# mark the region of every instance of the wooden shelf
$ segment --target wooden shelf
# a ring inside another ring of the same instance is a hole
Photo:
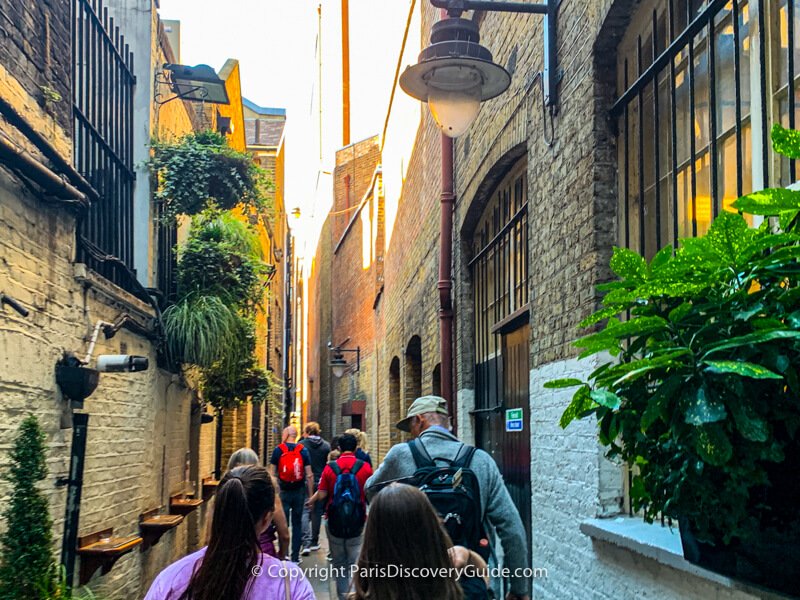
[[[219,481],[212,478],[207,478],[202,480],[202,491],[203,499],[207,500],[214,495],[219,485]]]
[[[204,503],[204,499],[198,499],[191,497],[183,497],[185,494],[178,494],[170,497],[170,502],[169,511],[171,515],[187,515]]]
[[[159,508],[141,514],[139,520],[140,532],[143,539],[141,550],[143,552],[158,543],[163,534],[169,530],[178,526],[184,519],[183,515],[177,514],[159,514]]]
[[[86,585],[98,568],[102,569],[100,574],[107,574],[119,558],[128,553],[143,542],[143,538],[139,536],[113,537],[113,527],[84,536],[79,537],[77,553],[81,558],[79,585]]]

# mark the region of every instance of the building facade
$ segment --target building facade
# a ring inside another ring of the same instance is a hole
[[[288,420],[293,409],[292,383],[290,376],[292,357],[291,313],[288,309],[290,305],[292,258],[290,244],[291,239],[284,199],[284,163],[285,157],[284,134],[286,123],[286,109],[262,107],[243,97],[245,137],[248,152],[252,154],[256,163],[264,169],[271,182],[269,198],[272,204],[269,217],[263,220],[263,229],[262,243],[266,260],[275,266],[274,274],[270,277],[265,297],[266,310],[258,316],[262,320],[259,346],[260,358],[279,386],[272,401],[262,406],[253,406],[253,431],[260,430],[260,435],[254,435],[251,446],[266,458],[280,441],[280,432]]]
[[[232,148],[247,150],[238,61],[228,60],[219,73],[231,102],[223,106],[178,99],[164,79],[163,65],[179,63],[179,22],[161,23],[153,0],[73,0],[54,3],[0,2],[6,22],[0,48],[0,111],[3,115],[0,140],[0,297],[21,305],[21,313],[4,301],[0,307],[0,462],[5,465],[19,422],[30,412],[37,416],[47,436],[49,478],[41,485],[49,501],[54,525],[54,560],[64,562],[75,586],[87,583],[98,597],[125,600],[142,597],[156,574],[171,562],[203,545],[215,482],[227,457],[221,450],[252,445],[253,406],[243,405],[235,419],[207,414],[198,389],[165,362],[159,350],[161,312],[173,297],[177,246],[184,230],[162,223],[147,164],[152,139],[166,141],[209,128],[225,132]],[[149,369],[133,373],[101,373],[96,391],[80,403],[64,395],[56,367],[67,353],[84,360],[92,346],[91,368],[98,355],[136,355],[148,358]],[[93,542],[111,536],[131,551],[107,554],[99,562],[84,550]],[[157,540],[143,523],[154,513],[183,515]],[[267,215],[256,215],[264,240]],[[8,497],[7,483],[0,480],[0,497]],[[282,176],[276,176],[276,196],[282,193]],[[280,148],[275,172],[282,169]]]
[[[726,1],[599,0],[595,2],[560,1],[558,11],[559,104],[554,112],[543,104],[544,26],[539,16],[483,11],[463,15],[479,24],[482,42],[512,75],[510,90],[483,105],[475,124],[453,143],[455,190],[452,275],[454,289],[456,425],[458,436],[490,452],[500,468],[528,532],[532,567],[544,570],[532,579],[533,598],[755,598],[761,593],[684,562],[676,529],[647,524],[628,512],[625,470],[602,457],[593,422],[575,422],[562,431],[558,421],[570,398],[566,393],[542,388],[550,378],[585,377],[597,366],[592,360],[579,360],[571,342],[580,335],[577,324],[600,305],[596,285],[612,278],[608,265],[614,245],[627,246],[648,256],[683,237],[703,234],[712,219],[741,194],[770,185],[786,185],[797,180],[795,164],[772,153],[767,135],[772,123],[797,126],[796,65],[800,45],[795,35],[799,8],[794,0]],[[376,326],[376,394],[366,404],[365,423],[374,424],[379,456],[402,438],[393,426],[415,396],[441,390],[438,284],[442,148],[440,134],[424,105],[416,115],[394,101],[381,142],[387,216],[383,289],[374,307]],[[420,46],[425,46],[440,12],[425,2],[412,3],[409,23],[420,32]],[[522,417],[522,430],[505,431],[509,410]],[[318,260],[318,280],[336,277],[334,268]],[[418,46],[400,50],[403,64],[415,63]],[[398,124],[415,120],[411,146]],[[322,378],[323,352],[315,357]],[[341,310],[335,294],[330,295],[334,311]]]

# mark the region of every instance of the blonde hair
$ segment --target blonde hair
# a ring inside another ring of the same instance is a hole
[[[305,425],[304,432],[308,435],[320,436],[321,430],[319,424],[316,422],[310,421]]]
[[[358,444],[357,448],[361,448],[364,452],[368,452],[368,437],[364,432],[356,428],[352,428],[345,431],[345,434],[349,434],[355,436]]]
[[[228,466],[227,470],[229,471],[239,466],[254,465],[260,464],[259,458],[256,452],[249,448],[240,448],[231,455],[228,462]]]

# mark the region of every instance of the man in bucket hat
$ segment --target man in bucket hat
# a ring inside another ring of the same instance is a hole
[[[469,466],[477,478],[480,491],[481,518],[486,532],[496,532],[504,550],[504,565],[513,573],[529,567],[524,529],[520,516],[510,497],[497,466],[488,453],[476,449]],[[437,464],[445,465],[455,460],[464,449],[464,444],[451,433],[446,399],[430,395],[417,398],[409,407],[406,417],[396,424],[397,428],[408,433],[422,445],[429,456]],[[388,482],[398,480],[410,481],[417,469],[415,460],[409,444],[401,443],[392,447],[386,455],[383,462],[367,482],[366,495],[369,500]],[[506,596],[507,600],[528,600],[529,580],[521,576],[510,578],[511,592]]]

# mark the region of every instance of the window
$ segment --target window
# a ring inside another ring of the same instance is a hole
[[[634,15],[617,53],[617,87],[620,96],[611,110],[618,126],[619,243],[651,257],[665,244],[677,245],[679,238],[702,235],[720,210],[730,210],[730,205],[738,196],[771,184],[787,185],[796,179],[794,161],[780,161],[771,151],[768,128],[776,121],[795,128],[797,119],[795,63],[800,56],[795,36],[800,0],[660,0],[644,3]]]
[[[73,73],[74,159],[76,168],[98,192],[102,199],[92,205],[80,225],[78,236],[79,260],[113,282],[135,293],[138,288],[133,271],[133,189],[134,185],[133,156],[133,98],[135,83],[133,71],[133,56],[102,6],[86,0],[73,0]]]
[[[501,352],[501,337],[495,327],[528,304],[528,264],[527,173],[527,160],[523,158],[515,164],[495,189],[479,220],[472,239],[473,258],[470,263],[474,289],[476,409],[490,408],[496,405],[501,397],[502,374],[499,359]]]

